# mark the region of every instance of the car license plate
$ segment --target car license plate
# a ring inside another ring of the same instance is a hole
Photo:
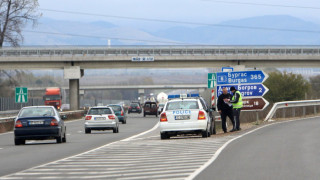
[[[176,117],[175,115],[175,120],[189,120],[190,119],[190,115],[177,115]]]
[[[147,112],[151,112],[148,110],[144,111]]]
[[[44,123],[44,121],[29,121],[29,125],[43,125]]]
[[[106,120],[106,118],[104,117],[95,117],[95,120]]]
[[[132,111],[136,111],[136,109],[132,109]]]

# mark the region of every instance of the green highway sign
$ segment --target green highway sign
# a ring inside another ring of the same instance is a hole
[[[16,87],[15,92],[15,102],[18,103],[27,103],[28,101],[28,91],[27,87]]]
[[[216,73],[208,73],[208,88],[214,88],[216,79]]]

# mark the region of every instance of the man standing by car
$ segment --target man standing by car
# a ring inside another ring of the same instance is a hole
[[[218,97],[218,101],[217,105],[218,107],[218,111],[221,116],[222,126],[222,128],[225,134],[227,132],[226,121],[227,116],[229,117],[232,123],[233,127],[232,131],[235,131],[235,127],[233,111],[232,104],[228,102],[230,101],[232,97],[230,93],[228,93],[228,89],[227,88],[223,88],[223,93]]]
[[[233,111],[235,119],[235,128],[237,129],[233,130],[232,131],[238,130],[237,131],[241,130],[240,125],[240,115],[241,109],[243,106],[242,97],[241,93],[237,90],[236,89],[236,88],[232,86],[230,89],[230,90],[233,94],[233,96],[230,102],[231,104],[232,102],[233,107]]]

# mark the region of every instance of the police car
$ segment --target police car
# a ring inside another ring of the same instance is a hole
[[[215,125],[215,120],[213,114],[213,110],[209,108],[204,99],[197,94],[193,94],[189,95],[169,95],[168,98],[169,100],[164,107],[163,111],[160,116],[160,131],[161,139],[168,139],[172,136],[176,136],[182,134],[191,134],[200,135],[204,138],[208,137],[212,134],[216,134]]]

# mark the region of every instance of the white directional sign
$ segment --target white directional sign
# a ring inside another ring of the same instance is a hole
[[[28,101],[28,89],[25,87],[16,87],[15,94],[15,102],[18,103],[27,103]]]

